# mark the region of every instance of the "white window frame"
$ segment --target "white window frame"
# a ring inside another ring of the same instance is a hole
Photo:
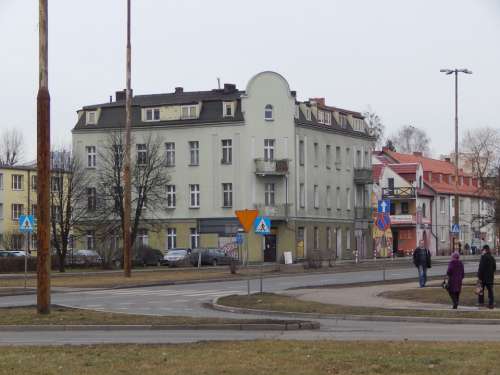
[[[349,212],[351,209],[351,205],[352,207],[351,200],[351,190],[350,188],[346,188],[346,208]]]
[[[274,109],[273,105],[269,104],[267,104],[265,105],[264,114],[264,119],[267,121],[273,121],[274,119]]]
[[[275,184],[273,183],[266,183],[265,186],[264,199],[265,197],[265,206],[275,206],[276,202],[275,197]]]
[[[223,102],[223,117],[234,117],[235,113],[234,108],[234,103],[232,102]],[[229,115],[228,112],[228,108],[229,110]]]
[[[337,170],[340,170],[342,165],[342,153],[341,148],[340,146],[336,146],[336,152],[335,165]]]
[[[36,191],[37,189],[37,175],[32,175],[31,178],[31,185],[30,187],[32,191]]]
[[[200,208],[200,185],[198,184],[190,184],[189,186],[190,196],[189,207],[192,208]]]
[[[332,206],[331,205],[331,187],[332,186],[328,185],[326,187],[326,206],[327,210],[331,210]]]
[[[176,208],[176,185],[170,184],[166,186],[167,208]]]
[[[96,146],[91,145],[89,146],[85,146],[87,157],[87,168],[96,168],[96,159],[97,155],[96,150]]]
[[[86,111],[86,125],[96,125],[97,123],[97,111]]]
[[[167,142],[165,143],[166,155],[166,166],[169,167],[174,167],[175,165],[175,142]]]
[[[306,106],[305,113],[306,120],[311,121],[311,110],[308,106],[307,108]]]
[[[148,108],[144,108],[144,116],[143,118],[144,122],[156,122],[160,121],[161,116],[160,114],[161,112],[160,107],[152,107]]]
[[[348,229],[346,231],[346,250],[351,250],[351,231],[352,230]]]
[[[341,210],[341,191],[340,187],[337,187],[336,190],[336,206],[337,210]]]
[[[346,169],[348,172],[351,168],[352,160],[351,154],[351,150],[350,147],[348,147],[344,150],[346,150]]]
[[[97,203],[96,188],[94,187],[87,187],[87,210],[90,211],[95,211],[96,209]]]
[[[320,123],[324,123],[324,111],[319,110],[318,113],[318,122]]]
[[[305,201],[306,203],[305,194],[305,185],[304,183],[300,183],[299,186],[299,204],[301,208],[305,208]]]
[[[325,124],[327,125],[331,125],[331,112],[327,112],[329,111],[325,112]]]
[[[197,228],[195,227],[191,227],[190,230],[190,245],[191,249],[194,249],[199,248],[200,233],[199,233]]]
[[[200,145],[199,141],[189,141],[189,148],[190,162],[189,166],[199,166],[200,158],[199,160],[199,155]]]
[[[313,189],[313,193],[314,207],[315,209],[319,209],[319,187],[318,185],[314,185]]]
[[[233,188],[232,183],[222,183],[222,193],[223,191],[222,198],[222,206],[225,208],[229,208],[233,206]]]
[[[221,163],[229,165],[232,164],[232,139],[224,139],[221,141],[222,145],[222,156]]]
[[[325,150],[326,165],[326,169],[331,169],[331,145],[326,145]]]
[[[303,166],[305,163],[305,144],[304,140],[299,140],[299,165]]]
[[[13,174],[12,177],[12,190],[15,191],[22,191],[23,189],[23,175]]]
[[[136,159],[137,165],[143,166],[147,164],[148,156],[148,152],[147,145],[145,144],[136,144],[136,154],[137,152]]]
[[[86,246],[88,250],[94,250],[95,248],[95,231],[91,230],[87,230],[86,235]]]
[[[319,163],[319,144],[318,142],[314,142],[313,144],[314,160],[314,166],[317,167],[318,167]]]
[[[441,197],[439,198],[440,206],[440,212],[441,214],[445,214],[446,206],[446,199],[445,197]]]
[[[138,244],[142,246],[149,246],[149,241],[148,230],[146,229],[139,229],[137,235]]]
[[[264,139],[264,160],[267,161],[274,161],[275,153],[275,139]]]
[[[197,115],[197,111],[198,105],[183,105],[185,106],[181,106],[181,119],[194,119],[198,117]]]
[[[177,247],[176,236],[176,228],[167,228],[167,250],[175,249]]]
[[[332,248],[332,234],[331,227],[327,227],[326,230],[326,246],[327,250],[331,250]]]

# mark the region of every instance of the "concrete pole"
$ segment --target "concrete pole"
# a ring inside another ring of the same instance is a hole
[[[38,242],[37,257],[37,310],[39,314],[49,314],[50,312],[50,236],[50,186],[50,97],[48,87],[48,0],[39,0],[39,88],[37,98],[37,169],[38,173],[37,182],[37,202],[38,206],[37,215],[37,238]]]
[[[454,224],[459,225],[459,199],[458,188],[459,180],[458,182],[459,174],[459,167],[458,162],[459,164],[458,145],[458,71],[456,68],[454,72],[455,74],[455,185],[454,190],[455,188],[455,197],[454,208],[455,212],[454,219]],[[459,239],[459,234],[456,234],[455,237],[453,250],[455,250],[455,246],[457,246]]]
[[[123,233],[124,277],[131,277],[131,235],[130,231],[131,227],[131,104],[132,100],[131,85],[131,64],[130,19],[130,0],[127,0],[127,36],[126,59],[126,113],[125,136],[125,151],[124,174],[124,224]]]

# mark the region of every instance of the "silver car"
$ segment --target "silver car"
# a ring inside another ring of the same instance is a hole
[[[164,260],[166,264],[170,267],[176,266],[179,265],[188,265],[189,263],[189,256],[190,252],[189,249],[170,249],[164,257]]]

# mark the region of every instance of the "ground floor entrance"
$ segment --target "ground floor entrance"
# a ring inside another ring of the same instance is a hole
[[[264,262],[275,262],[277,261],[276,257],[277,253],[277,238],[276,234],[270,234],[264,236]]]

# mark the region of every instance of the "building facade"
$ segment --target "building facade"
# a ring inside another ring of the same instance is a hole
[[[327,106],[322,98],[299,102],[283,76],[273,72],[262,72],[253,77],[243,91],[228,83],[223,88],[206,91],[187,92],[177,87],[174,93],[134,96],[132,113],[132,160],[138,161],[146,138],[152,134],[162,142],[169,181],[165,187],[166,209],[155,209],[155,202],[148,202],[143,219],[156,222],[155,230],[140,228],[138,240],[161,250],[184,247],[194,248],[219,246],[234,249],[234,239],[239,227],[234,211],[242,209],[258,209],[260,214],[271,218],[271,234],[264,237],[251,233],[247,236],[250,261],[281,261],[283,252],[291,251],[295,259],[305,258],[313,251],[329,253],[341,258],[350,258],[357,254],[371,254],[369,229],[368,198],[371,191],[371,145],[373,140],[369,135],[361,114]],[[123,92],[118,92],[116,100],[108,103],[83,107],[78,113],[78,121],[73,130],[73,151],[85,164],[89,174],[96,179],[100,168],[99,150],[103,148],[110,133],[123,131],[125,117]],[[87,234],[78,244],[79,248],[96,247],[91,216],[80,228]]]

